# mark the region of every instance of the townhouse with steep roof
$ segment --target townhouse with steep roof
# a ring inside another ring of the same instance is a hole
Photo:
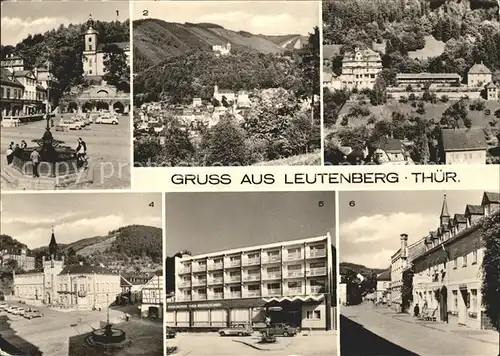
[[[444,196],[437,229],[431,232],[424,238],[425,250],[412,261],[413,277],[413,302],[412,306],[418,303],[421,311],[425,303],[428,307],[429,314],[435,317],[437,321],[441,321],[457,325],[463,325],[476,329],[488,329],[493,328],[482,306],[482,262],[484,255],[484,246],[481,235],[480,223],[483,218],[494,214],[500,214],[500,192],[484,192],[480,205],[466,205],[464,213],[451,216],[448,210],[446,195]]]
[[[486,164],[486,159],[488,146],[485,133],[483,128],[471,128],[467,129],[458,128],[454,129],[442,129],[441,134],[441,161],[445,164]]]

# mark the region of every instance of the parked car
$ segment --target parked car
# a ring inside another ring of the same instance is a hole
[[[79,130],[83,129],[86,125],[82,118],[78,116],[74,117],[72,119],[74,123],[77,127],[78,131]]]
[[[19,308],[15,306],[11,306],[7,308],[6,311],[11,314],[12,314]]]
[[[73,120],[71,119],[61,119],[58,125],[58,127],[66,128],[70,130],[78,130],[82,128]]]
[[[220,336],[249,336],[253,334],[253,329],[250,327],[245,325],[239,324],[241,325],[233,325],[229,328],[225,328],[218,331]]]
[[[23,315],[24,313],[24,311],[25,309],[21,307],[17,307],[16,309],[12,311],[12,314],[15,315]]]
[[[176,331],[173,329],[169,327],[166,327],[166,338],[168,339],[175,338],[176,335]]]
[[[0,310],[6,310],[8,309],[8,305],[4,302],[0,302]]]
[[[98,117],[95,122],[97,124],[109,124],[118,125],[119,121],[117,117],[114,115],[106,113],[107,114],[103,114]]]
[[[277,323],[272,325],[264,330],[261,331],[262,335],[265,337],[270,335],[279,336],[289,337],[297,335],[298,331],[298,329],[283,323]]]
[[[43,315],[40,311],[36,309],[29,308],[24,311],[23,316],[28,319],[38,318],[39,317],[43,317]]]

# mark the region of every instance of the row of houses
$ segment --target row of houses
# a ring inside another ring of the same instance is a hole
[[[387,282],[388,272],[381,273],[378,278],[381,284],[377,289],[377,294],[386,296],[390,304],[399,311],[405,306],[411,312],[417,303],[421,311],[425,305],[438,321],[467,326],[476,329],[488,329],[493,327],[482,306],[482,265],[485,249],[481,236],[480,225],[483,218],[500,213],[500,192],[484,192],[480,204],[467,204],[463,212],[450,215],[445,194],[437,227],[427,235],[412,244],[408,244],[408,234],[400,234],[400,249],[391,256],[390,281]],[[404,301],[404,288],[409,288],[411,296],[408,301]],[[389,282],[388,288],[383,288],[385,282],[386,287]]]

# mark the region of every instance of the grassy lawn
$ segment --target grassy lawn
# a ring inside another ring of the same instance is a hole
[[[419,50],[413,51],[408,52],[408,56],[413,59],[422,59],[424,60],[431,57],[436,57],[440,55],[444,52],[445,44],[444,42],[436,40],[433,36],[425,36],[425,43],[426,41],[425,47]]]
[[[425,103],[425,113],[421,115],[417,113],[417,108],[411,107],[411,102],[405,103],[401,103],[395,100],[392,100],[381,106],[373,106],[368,103],[365,105],[371,113],[377,120],[386,120],[390,121],[392,113],[397,111],[414,116],[419,116],[423,118],[430,119],[440,120],[444,112],[453,102],[444,103],[440,102],[435,104],[429,103]],[[490,109],[490,116],[486,115],[484,111],[468,111],[468,115],[472,122],[472,127],[482,127],[489,126],[488,122],[495,119],[494,112],[500,108],[500,102],[496,101],[485,101],[486,109]],[[349,113],[351,107],[357,106],[357,102],[347,102],[344,106],[339,114],[339,118],[337,122],[337,128],[343,128],[340,124],[343,117]],[[358,126],[367,125],[368,117],[349,117],[349,127]],[[500,128],[500,122],[497,122],[496,129]],[[468,100],[467,106],[473,101]]]
[[[264,162],[254,164],[254,166],[304,166],[321,165],[321,156],[319,151],[317,151],[312,153],[300,155],[295,156],[282,159]]]

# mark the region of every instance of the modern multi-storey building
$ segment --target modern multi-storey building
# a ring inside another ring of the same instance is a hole
[[[233,323],[255,324],[264,321],[266,316],[270,316],[272,322],[284,322],[290,325],[305,328],[331,329],[333,325],[332,309],[333,281],[333,260],[331,235],[242,248],[194,256],[186,255],[175,257],[174,277],[175,281],[175,301],[167,303],[166,325],[181,328],[193,328],[197,327],[214,328],[226,327]]]
[[[13,275],[13,294],[16,299],[23,300],[29,304],[33,305],[46,304],[81,309],[104,308],[114,302],[120,291],[120,276],[102,267],[77,264],[78,265],[65,265],[64,258],[58,258],[58,248],[53,231],[49,247],[50,259],[43,258],[43,270]]]
[[[491,328],[491,324],[482,307],[482,262],[484,254],[484,245],[481,237],[480,222],[483,217],[495,214],[500,214],[500,193],[484,192],[480,205],[466,205],[464,214],[454,214],[453,218],[449,213],[445,195],[437,230],[431,232],[424,238],[425,250],[412,261],[413,279],[413,305],[418,303],[421,310],[425,305],[433,316],[439,321],[446,321],[452,324],[458,324],[477,329],[484,328]]]

